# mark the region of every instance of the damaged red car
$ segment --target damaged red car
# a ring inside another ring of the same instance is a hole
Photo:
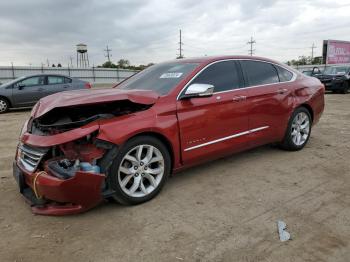
[[[49,215],[75,214],[92,208],[107,199],[113,199],[124,205],[137,204],[150,200],[159,193],[169,175],[194,165],[269,143],[278,143],[285,150],[301,150],[309,140],[312,126],[319,120],[324,108],[324,87],[318,79],[306,76],[283,64],[265,58],[238,56],[227,56],[177,60],[153,65],[121,83],[113,89],[87,90],[70,91],[52,95],[42,99],[35,105],[28,120],[23,127],[13,167],[13,173],[21,192],[31,205],[34,213]]]

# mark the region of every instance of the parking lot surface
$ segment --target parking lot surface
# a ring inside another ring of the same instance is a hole
[[[285,261],[349,261],[350,251],[350,95],[327,94],[326,99],[326,109],[320,123],[314,127],[309,144],[301,152],[286,152],[271,146],[265,146],[189,169],[169,179],[163,190],[153,201],[137,206],[127,207],[112,203],[107,203],[81,215],[62,217],[49,217],[32,215],[29,207],[21,197],[12,175],[12,163],[21,126],[29,114],[29,110],[16,110],[0,116],[0,261]],[[287,230],[293,239],[283,243],[279,241],[276,222],[279,218],[287,224]]]

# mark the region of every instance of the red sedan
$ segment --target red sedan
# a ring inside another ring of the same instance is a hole
[[[115,89],[83,90],[64,92],[43,98],[36,104],[22,130],[13,169],[20,191],[31,202],[33,212],[38,214],[57,215],[71,214],[86,211],[106,199],[113,199],[123,204],[138,204],[149,200],[158,194],[170,174],[197,164],[269,143],[278,143],[285,150],[301,150],[309,140],[312,126],[317,123],[324,109],[324,87],[318,79],[306,76],[283,64],[264,58],[240,56],[230,56],[178,60],[158,64],[150,67],[119,84]]]

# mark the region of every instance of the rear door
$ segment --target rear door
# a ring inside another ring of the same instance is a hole
[[[281,67],[268,62],[251,60],[241,60],[240,62],[244,74],[245,84],[249,93],[247,99],[250,105],[249,118],[249,129],[255,131],[250,133],[251,141],[251,145],[256,146],[276,141],[283,138],[285,128],[290,116],[293,105],[292,85],[290,82],[294,74]]]
[[[48,77],[47,75],[47,86],[46,90],[47,94],[45,95],[48,95],[63,91],[66,91],[70,89],[70,83],[66,83],[66,77],[62,76],[53,75],[49,75]]]
[[[30,106],[36,103],[41,97],[45,96],[45,76],[32,76],[34,77],[29,77],[14,84],[13,89],[13,97],[14,103],[18,106]]]
[[[182,155],[183,164],[190,165],[227,154],[230,152],[242,150],[247,146],[248,115],[249,107],[245,99],[247,92],[245,89],[239,89],[243,86],[241,72],[236,61],[230,60],[228,61],[221,61],[210,65],[197,75],[187,86],[196,83],[214,85],[214,94],[210,97],[187,98],[181,99],[181,94],[177,104],[177,113],[180,132]],[[187,89],[185,88],[182,93]]]

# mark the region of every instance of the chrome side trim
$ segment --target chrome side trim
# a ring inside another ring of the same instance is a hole
[[[224,141],[230,139],[238,137],[249,134],[256,132],[269,128],[269,126],[262,126],[264,127],[260,127],[246,131],[239,133],[235,134],[225,137],[215,140],[211,141],[201,144],[191,147],[184,149],[184,151],[188,151],[202,147],[216,143]]]
[[[215,61],[207,65],[203,68],[190,79],[187,83],[181,90],[177,96],[177,100],[179,100],[179,98],[183,92],[191,83],[195,78],[207,68],[212,65],[220,62],[231,61],[255,61],[267,63],[277,66],[278,66],[284,69],[293,74],[293,76],[291,80],[287,81],[274,83],[268,84],[258,85],[245,87],[228,90],[216,92],[213,93],[213,95],[223,93],[232,92],[244,89],[248,89],[270,85],[274,85],[278,84],[294,82],[295,81],[297,77],[297,73],[294,72],[287,68],[283,65],[275,63],[268,61],[256,59],[240,58],[234,58],[230,59],[227,59]]]

